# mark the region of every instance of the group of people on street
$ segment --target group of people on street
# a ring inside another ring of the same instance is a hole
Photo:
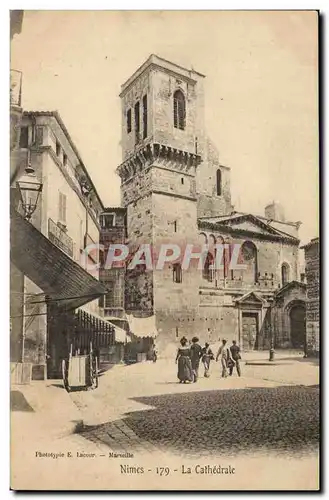
[[[189,343],[186,337],[182,337],[180,341],[181,346],[179,348],[177,352],[176,361],[178,364],[178,378],[180,383],[193,382],[197,382],[199,374],[200,360],[203,364],[204,368],[204,377],[208,378],[210,375],[210,364],[212,360],[221,361],[222,377],[226,378],[229,374],[231,377],[235,366],[238,376],[241,376],[241,372],[240,361],[241,357],[240,353],[240,349],[235,340],[233,340],[231,348],[227,346],[227,341],[223,339],[215,358],[209,344],[206,342],[203,348],[200,346],[198,337],[193,337],[191,342]]]

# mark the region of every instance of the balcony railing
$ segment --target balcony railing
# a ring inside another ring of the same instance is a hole
[[[10,105],[21,107],[22,87],[22,72],[17,70],[10,70]]]
[[[261,278],[256,282],[245,281],[242,279],[232,279],[226,278],[228,279],[215,279],[212,281],[208,281],[206,286],[206,281],[204,281],[204,285],[201,286],[211,287],[219,289],[241,289],[246,291],[251,290],[260,289],[265,290],[267,289],[272,291],[279,288],[279,282],[274,279],[265,279]]]
[[[242,280],[236,279],[232,279],[234,280],[226,280],[226,282],[224,288],[229,288],[258,289],[256,288],[265,289],[269,289],[273,290],[278,288],[279,284],[276,280],[268,279],[260,279],[254,283],[249,281],[250,282],[246,282]]]
[[[72,238],[67,235],[53,220],[49,218],[48,221],[48,239],[64,252],[71,257],[73,257],[73,242]]]

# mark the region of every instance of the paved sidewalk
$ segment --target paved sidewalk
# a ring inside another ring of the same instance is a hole
[[[12,385],[11,390],[11,424],[12,436],[15,436],[15,440],[19,439],[23,442],[41,440],[45,438],[55,439],[70,435],[82,426],[82,417],[80,412],[67,391],[63,387],[60,380],[53,381],[49,380],[45,381],[35,381],[28,385]]]

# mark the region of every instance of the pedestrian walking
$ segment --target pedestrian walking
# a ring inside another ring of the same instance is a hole
[[[197,383],[198,377],[198,373],[199,369],[200,359],[202,355],[202,349],[198,342],[200,342],[199,341],[198,337],[193,337],[192,340],[192,344],[190,348],[191,352],[191,358],[193,374],[193,381]]]
[[[155,345],[153,346],[152,359],[153,363],[156,363],[158,355],[158,351],[156,346]]]
[[[229,368],[229,375],[232,376],[234,367],[235,366],[239,377],[241,376],[241,372],[240,361],[241,357],[240,352],[240,348],[237,344],[235,340],[233,340],[232,345],[230,348],[231,356],[234,362],[234,365],[233,362]]]
[[[221,347],[220,345],[216,358],[216,362],[219,358],[221,359],[222,373],[222,378],[226,378],[228,375],[228,366],[231,362],[234,363],[233,359],[232,358],[230,349],[226,346],[227,342],[224,338],[222,341]]]
[[[186,337],[182,337],[180,341],[181,346],[182,347],[178,348],[176,359],[176,363],[178,363],[178,375],[179,383],[193,382],[193,375],[191,359],[191,350],[188,344]]]
[[[206,342],[204,347],[202,349],[202,360],[204,367],[205,371],[204,372],[204,377],[207,378],[210,376],[210,363],[214,358],[214,356],[212,351],[209,345],[210,344]]]

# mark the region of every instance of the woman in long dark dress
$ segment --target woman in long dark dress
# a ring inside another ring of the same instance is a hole
[[[176,363],[178,363],[178,378],[180,383],[193,382],[193,375],[191,359],[191,351],[187,340],[184,336],[180,341],[181,346],[182,347],[178,348],[176,359]]]
[[[197,336],[192,338],[191,353],[191,359],[193,374],[193,381],[197,383],[198,377],[198,375],[200,360],[202,353],[202,349],[200,345],[198,344],[199,340]]]

